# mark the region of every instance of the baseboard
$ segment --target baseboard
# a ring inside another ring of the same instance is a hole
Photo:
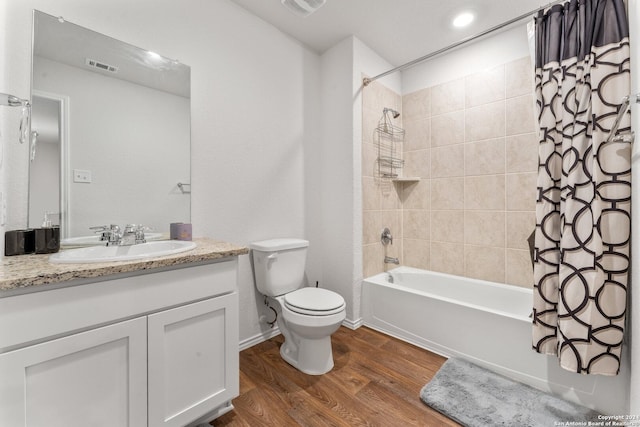
[[[364,324],[364,322],[363,318],[359,318],[355,320],[356,321],[349,319],[345,319],[342,323],[342,325],[350,329],[355,330],[357,329]]]
[[[268,330],[247,339],[240,341],[239,346],[239,351],[241,351],[251,347],[274,337],[280,334],[279,327],[275,326]]]

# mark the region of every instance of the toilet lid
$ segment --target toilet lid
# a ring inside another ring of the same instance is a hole
[[[293,311],[303,314],[316,315],[327,315],[336,313],[342,310],[345,306],[345,302],[342,296],[332,291],[326,289],[310,287],[305,287],[285,295],[284,300],[287,307]]]

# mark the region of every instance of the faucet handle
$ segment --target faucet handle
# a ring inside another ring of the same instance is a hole
[[[92,230],[97,233],[99,232],[108,231],[119,231],[119,226],[115,224],[111,224],[109,225],[94,226],[88,228]]]
[[[146,243],[146,240],[144,232],[151,229],[141,224],[126,224],[124,234],[135,234],[135,244]]]
[[[109,225],[95,226],[89,228],[96,233],[101,233],[100,241],[106,241],[108,246],[110,244],[118,243],[120,238],[120,227],[114,223]]]
[[[385,246],[389,244],[393,244],[393,238],[391,232],[389,228],[385,227],[381,235],[381,243]]]

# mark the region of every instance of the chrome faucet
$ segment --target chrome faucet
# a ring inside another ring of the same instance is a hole
[[[140,225],[132,224],[127,224],[124,231],[121,236],[119,245],[124,246],[128,246],[137,244],[146,243],[146,240],[144,234],[144,226]]]
[[[119,226],[115,224],[110,224],[112,225],[108,225],[89,227],[96,233],[100,233],[100,242],[106,242],[106,246],[118,245],[120,240],[121,235]]]
[[[145,227],[141,225],[130,224],[126,224],[124,232],[121,232],[120,227],[114,224],[108,225],[89,227],[96,233],[100,233],[100,242],[106,242],[106,246],[128,246],[147,242],[146,241],[144,233]]]
[[[391,232],[389,228],[385,227],[382,232],[381,237],[381,243],[385,246],[390,245],[388,244],[393,244],[393,238]]]
[[[385,264],[389,264],[389,263],[397,265],[401,264],[400,263],[398,258],[397,258],[386,256],[385,255],[384,262]]]

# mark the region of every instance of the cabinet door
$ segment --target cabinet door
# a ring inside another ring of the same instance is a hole
[[[148,346],[149,426],[183,426],[206,415],[238,395],[239,389],[238,350],[238,297],[236,292],[227,295],[210,299],[150,315],[148,319]]]
[[[45,426],[49,427],[122,426],[138,427],[147,426],[146,401],[146,318],[139,318],[0,354],[0,426]]]

